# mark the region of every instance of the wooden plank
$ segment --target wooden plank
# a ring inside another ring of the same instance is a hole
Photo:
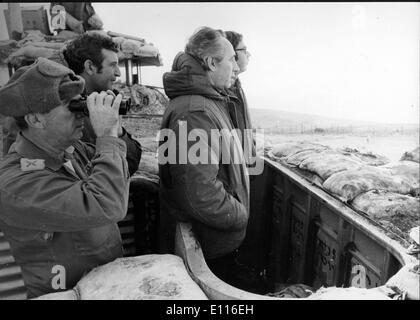
[[[124,219],[119,222],[119,223],[121,222],[130,221],[134,221],[135,218],[134,213],[131,212],[127,213],[127,214]]]
[[[17,292],[13,291],[7,293],[1,294],[0,295],[0,300],[26,300],[27,298],[27,294],[26,289],[22,290],[17,290]]]
[[[135,245],[135,241],[134,236],[133,238],[129,238],[123,239],[123,246],[134,245]]]
[[[5,240],[2,241],[0,238],[0,251],[10,251],[10,246],[9,242],[8,242]]]
[[[0,267],[0,287],[3,280],[2,279],[6,277],[13,277],[17,276],[21,277],[21,268],[16,264],[11,264],[5,267]]]
[[[209,299],[224,300],[279,300],[279,298],[255,294],[234,287],[224,282],[215,276],[208,267],[206,263],[199,243],[195,238],[192,232],[191,225],[186,223],[178,223],[176,229],[176,236],[175,251],[177,255],[181,257],[186,265],[188,272],[193,279],[202,289]]]
[[[2,255],[0,251],[0,268],[3,265],[10,264],[15,262],[14,257],[10,254]]]
[[[7,26],[9,35],[9,38],[15,40],[20,40],[21,36],[23,32],[23,27],[22,14],[21,10],[20,3],[9,3],[8,6],[8,10],[4,11]]]
[[[124,247],[124,256],[131,256],[136,254],[136,248],[134,247],[127,247],[129,248]]]
[[[138,41],[144,43],[145,43],[145,39],[138,37],[124,34],[111,31],[108,31],[107,34],[111,37],[124,37],[122,38]]]
[[[346,246],[351,240],[351,228],[348,222],[341,218],[340,218],[337,238],[338,244],[338,259],[336,276],[335,281],[337,287],[344,285],[345,281],[346,265]]]
[[[135,229],[134,226],[121,226],[119,227],[121,234],[126,234],[133,233],[133,234],[135,233]]]
[[[3,294],[8,291],[12,290],[16,290],[20,288],[25,288],[23,279],[15,279],[13,280],[2,282],[0,284],[0,295]]]

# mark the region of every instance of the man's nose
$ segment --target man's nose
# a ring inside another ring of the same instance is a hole
[[[116,77],[120,77],[121,76],[121,72],[118,66],[115,68],[115,72],[114,73]]]
[[[238,65],[236,61],[234,61],[233,67],[233,71],[236,72],[238,72],[240,70]]]

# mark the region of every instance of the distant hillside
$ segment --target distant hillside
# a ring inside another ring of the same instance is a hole
[[[269,131],[274,131],[286,133],[299,132],[305,133],[312,132],[340,133],[347,132],[349,133],[354,132],[397,132],[414,133],[419,131],[419,124],[386,124],[369,121],[363,121],[357,120],[332,118],[309,114],[296,113],[270,109],[249,109],[254,127],[265,129],[272,129]]]

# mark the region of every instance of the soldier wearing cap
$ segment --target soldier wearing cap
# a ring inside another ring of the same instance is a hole
[[[94,92],[87,98],[90,120],[97,136],[95,147],[81,142],[83,123],[83,115],[71,112],[68,107],[71,101],[79,99],[84,89],[84,80],[62,65],[40,57],[36,63],[18,70],[6,86],[0,88],[0,114],[14,117],[21,130],[10,151],[0,162],[0,228],[9,242],[16,262],[20,265],[29,298],[56,291],[72,289],[83,275],[93,268],[122,256],[122,246],[121,237],[116,223],[124,218],[127,208],[129,189],[129,174],[126,158],[126,143],[118,137],[119,120],[118,109],[122,97]]]
[[[120,74],[118,63],[118,46],[114,43],[110,37],[94,33],[90,34],[86,33],[70,42],[66,47],[58,51],[49,59],[59,63],[71,69],[85,81],[85,89],[83,94],[89,95],[93,92],[107,91],[111,92],[112,86],[116,79]],[[127,148],[127,159],[130,175],[133,175],[138,169],[142,153],[142,148],[139,142],[133,138],[120,123],[118,130],[118,137],[125,141]],[[10,117],[6,117],[3,126],[3,154],[7,154],[10,147],[15,140],[19,130],[14,119]],[[95,144],[96,136],[89,119],[89,117],[85,117],[82,141]]]

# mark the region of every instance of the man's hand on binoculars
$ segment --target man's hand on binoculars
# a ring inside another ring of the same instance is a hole
[[[100,92],[101,93],[95,92],[91,93],[87,98],[87,106],[89,111],[89,115],[91,123],[97,137],[108,136],[118,137],[120,133],[122,136],[122,129],[120,124],[119,113],[119,109],[122,98],[122,94],[118,94],[115,98],[115,95],[104,91]]]

